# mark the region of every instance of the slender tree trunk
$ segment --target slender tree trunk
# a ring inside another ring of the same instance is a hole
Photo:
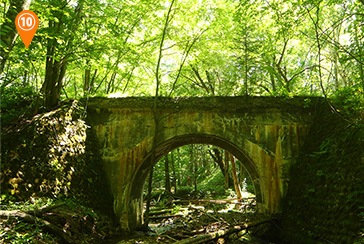
[[[243,183],[244,179],[244,165],[243,167],[242,162],[240,162],[239,167],[239,172],[240,170],[239,175],[239,185],[241,185]]]
[[[194,162],[194,189],[196,193],[198,189],[197,183],[198,185],[198,167],[197,160],[192,161]]]
[[[272,86],[272,90],[273,94],[275,94],[277,89],[276,88],[275,79],[274,75],[270,73],[269,75],[270,75],[271,82]]]
[[[171,159],[172,173],[172,185],[174,188],[174,193],[178,192],[177,191],[176,176],[174,157],[173,151],[169,153],[171,154]]]
[[[169,7],[166,18],[165,23],[162,34],[162,38],[160,43],[159,52],[157,63],[156,72],[156,90],[155,94],[156,99],[155,100],[155,105],[157,101],[158,100],[156,100],[159,94],[160,84],[160,66],[162,58],[163,46],[167,32],[167,29],[172,17],[171,16],[173,4],[174,4],[175,0],[172,0]]]
[[[153,179],[153,167],[152,167],[149,174],[148,185],[148,191],[146,199],[146,209],[144,217],[144,223],[147,227],[149,222],[149,217],[151,202],[152,187]]]
[[[180,150],[178,147],[177,152],[177,157],[178,155],[177,161],[178,159],[177,166],[178,166],[177,168],[176,175],[177,173],[176,177],[177,175],[176,182],[176,187],[179,187],[181,184],[181,172],[182,166],[180,154]],[[176,191],[177,193],[177,190]]]
[[[215,149],[209,151],[210,154],[214,160],[218,165],[223,175],[225,176],[225,169],[222,155],[219,149],[215,148]],[[212,152],[213,150],[213,154]]]
[[[160,81],[159,71],[162,57],[163,45],[167,30],[168,25],[170,20],[170,15],[171,13],[174,0],[172,0],[167,15],[165,24],[163,30],[162,38],[160,43],[160,47],[158,59],[156,67],[156,87],[154,101],[152,109],[153,115],[154,125],[154,129],[152,145],[151,156],[151,160],[152,164],[154,164],[156,159],[155,150],[157,146],[157,140],[159,123],[158,104],[159,91]],[[145,214],[145,219],[144,226],[147,227],[149,222],[149,214],[150,202],[151,198],[147,199],[147,206]],[[151,192],[151,190],[152,176],[150,175],[149,185],[150,189],[147,190]]]
[[[207,155],[204,151],[202,154],[202,158],[204,173],[206,175],[210,175],[211,173],[210,164],[207,159]]]
[[[319,31],[320,29],[319,25],[320,21],[320,3],[318,3],[318,5],[316,7],[316,19],[313,18],[309,10],[307,9],[309,16],[313,23],[315,28],[315,35],[317,44],[318,62],[318,69],[319,81],[322,92],[326,100],[327,100],[327,95],[323,84],[322,77],[322,61],[321,57],[322,45],[320,39],[320,35]]]
[[[232,172],[234,183],[234,185],[238,200],[239,199],[243,198],[242,197],[241,189],[237,175],[236,167],[236,163],[235,158],[232,154],[228,153],[230,154],[230,159],[232,168]]]
[[[98,70],[96,69],[90,82],[89,91],[90,95],[91,94],[93,93],[93,89],[97,75]]]
[[[245,56],[244,54],[245,58],[245,82],[244,80],[245,88],[245,95],[248,96],[248,39],[247,41],[248,35],[247,30],[246,30],[244,38],[244,42]]]
[[[45,78],[43,86],[44,92],[45,106],[48,108],[52,108],[58,105],[60,98],[62,87],[63,80],[66,70],[67,64],[67,60],[55,60],[53,56],[54,54],[55,46],[49,42],[47,50],[46,71]]]
[[[165,170],[165,190],[169,192],[171,192],[170,174],[169,171],[169,158],[168,154],[163,158],[165,158],[164,162]]]
[[[78,94],[77,83],[77,81],[74,77],[73,81],[75,98],[77,98]]]
[[[195,193],[197,190],[197,161],[194,154],[194,146],[192,143],[190,146],[190,157],[191,167],[192,177]]]
[[[86,97],[90,90],[90,82],[91,70],[89,66],[85,69],[84,90],[83,88],[84,92],[84,96]]]
[[[225,183],[224,184],[226,189],[230,188],[229,187],[230,178],[229,173],[229,159],[227,154],[225,152],[225,161],[223,155],[219,149],[215,148],[214,150],[213,148],[213,154],[210,150],[209,152],[210,154],[214,160],[219,166],[225,179]]]
[[[110,79],[109,83],[107,85],[107,89],[106,93],[108,94],[113,92],[114,88],[115,79],[117,74],[116,72],[113,72]]]
[[[224,159],[225,163],[224,168],[225,184],[224,183],[225,189],[227,189],[229,188],[229,173],[228,175],[229,167],[229,152],[225,151],[225,161]]]
[[[364,88],[364,71],[363,64],[359,62],[357,62],[358,64],[358,68],[360,72],[360,78],[363,90]],[[355,41],[359,47],[363,45],[364,44],[363,40],[362,42],[358,36],[358,31],[356,31],[355,34]],[[363,53],[363,49],[361,48],[358,49],[359,53],[359,59],[363,61],[364,61],[363,58],[364,57]]]
[[[0,49],[0,74],[3,72],[5,64],[13,47],[17,37],[18,33],[15,24],[15,19],[19,12],[23,10],[28,10],[31,4],[31,0],[11,0],[9,8],[6,14],[4,22],[0,28],[0,38],[1,42]]]

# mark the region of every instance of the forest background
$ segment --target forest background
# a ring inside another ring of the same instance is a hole
[[[329,95],[343,88],[362,93],[364,86],[363,13],[364,1],[320,1],[316,0],[242,1],[226,0],[203,1],[199,0],[187,1],[97,1],[93,0],[63,1],[48,0],[44,1],[17,0],[1,2],[1,90],[4,97],[2,106],[5,110],[14,97],[17,92],[26,94],[23,99],[27,100],[34,96],[42,96],[44,107],[54,107],[64,98],[79,98],[85,96],[171,96],[200,96],[281,95],[289,96],[300,95]],[[13,19],[27,5],[38,15],[40,22],[37,32],[28,50],[17,35]]]
[[[364,113],[364,0],[341,1],[337,0],[214,0],[168,1],[146,0],[134,1],[98,0],[2,0],[0,10],[0,57],[1,127],[10,128],[16,121],[52,110],[65,102],[95,96],[117,97],[140,96],[170,97],[217,96],[321,96],[326,98],[333,111],[348,119],[350,124],[362,124]],[[208,168],[213,162],[213,147],[197,145],[183,147],[174,157],[180,159],[171,177],[170,187],[176,191],[176,179],[188,170],[193,176],[189,184],[186,178],[180,179],[181,185],[189,185],[196,189],[199,176],[213,171],[217,166]],[[27,50],[18,35],[14,23],[15,17],[22,9],[30,9],[38,15],[40,23],[36,34]],[[168,159],[173,162],[173,154],[163,159],[164,163],[156,166],[155,187],[163,187]],[[2,155],[16,161],[10,145],[2,149]],[[195,154],[193,150],[200,150],[199,159],[195,159],[196,164],[185,167]],[[39,121],[44,127],[54,122],[43,117]],[[65,170],[60,176],[66,185],[68,176]],[[83,135],[86,127],[83,123],[77,132]],[[77,150],[82,151],[84,145],[80,145]],[[219,181],[226,181],[226,177],[220,177]],[[41,156],[38,162],[45,162]],[[222,192],[226,187],[220,186]]]

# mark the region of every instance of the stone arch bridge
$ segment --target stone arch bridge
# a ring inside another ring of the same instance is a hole
[[[287,191],[289,183],[289,171],[290,165],[298,155],[301,146],[313,120],[314,106],[321,98],[308,98],[298,97],[289,99],[278,97],[212,97],[190,98],[158,98],[157,109],[154,109],[154,98],[91,98],[88,102],[88,123],[97,139],[105,172],[109,181],[110,189],[114,199],[113,209],[123,229],[130,230],[143,226],[143,203],[142,196],[143,186],[151,168],[160,158],[175,148],[188,144],[199,143],[212,144],[227,150],[243,163],[250,176],[255,187],[258,211],[272,214],[280,212],[280,204]],[[151,157],[153,146],[155,151],[155,156]]]

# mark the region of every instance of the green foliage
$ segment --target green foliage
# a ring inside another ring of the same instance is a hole
[[[93,146],[93,138],[91,134],[87,134],[87,127],[85,122],[81,119],[84,114],[84,110],[82,106],[78,105],[78,101],[71,101],[60,108],[53,111],[35,116],[33,119],[15,127],[2,135],[2,140],[7,141],[7,143],[1,146],[2,162],[1,172],[2,176],[1,187],[3,193],[13,196],[18,200],[26,201],[30,196],[35,197],[49,197],[58,198],[63,196],[72,195],[84,200],[91,205],[98,206],[100,209],[110,199],[105,184],[100,184],[100,181],[104,181],[104,175],[99,166],[100,160],[99,161],[97,150],[90,149],[86,149]],[[105,196],[98,198],[94,198],[94,195]]]
[[[56,199],[46,198],[35,198],[29,199],[25,201],[19,202],[13,195],[6,193],[5,193],[1,195],[1,201],[3,205],[1,205],[1,209],[4,210],[16,210],[27,211],[37,209],[46,205],[51,205],[56,203]]]
[[[201,190],[207,192],[205,193],[213,197],[217,198],[226,196],[226,191],[224,187],[224,183],[225,179],[223,174],[222,174],[221,170],[217,169],[200,184],[201,186]]]
[[[41,223],[30,224],[19,221],[8,220],[1,224],[5,227],[0,229],[0,235],[4,243],[34,243],[40,240],[44,243],[48,243],[53,244],[59,243],[60,240],[56,237],[52,236],[49,234],[43,231]]]
[[[24,222],[20,219],[9,218],[1,222],[0,236],[5,243],[31,243],[37,240],[43,240],[48,243],[56,243],[60,240],[52,236],[47,233],[43,232],[43,228],[42,224],[38,223],[31,224]],[[46,205],[51,205],[55,203],[55,200],[47,198],[35,198],[22,202],[17,201],[15,197],[9,194],[5,193],[1,195],[1,210],[14,210],[27,211],[37,209]]]
[[[84,122],[78,119],[80,112],[76,102],[69,106],[37,116],[28,124],[19,130],[21,134],[15,130],[9,132],[3,138],[10,142],[2,148],[4,160],[2,171],[4,178],[3,184],[10,194],[15,195],[29,196],[34,193],[38,194],[53,195],[65,194],[69,191],[74,174],[75,169],[79,161],[77,158],[85,153],[86,126]]]
[[[161,96],[269,95],[318,95],[329,94],[343,87],[350,87],[357,84],[364,88],[363,47],[362,13],[364,6],[356,1],[310,1],[304,4],[299,1],[230,1],[214,0],[208,2],[193,0],[188,2],[176,1],[166,31],[160,66],[161,76]],[[20,39],[17,40],[6,65],[4,75],[11,82],[26,82],[40,89],[45,76],[44,63],[47,55],[60,62],[66,61],[67,70],[64,79],[62,94],[64,98],[76,98],[87,95],[138,96],[150,96],[155,94],[155,72],[168,3],[164,4],[158,1],[117,2],[108,0],[104,2],[92,0],[70,1],[38,0],[32,2],[31,8],[37,13],[41,24],[29,49],[25,49]],[[49,49],[55,50],[53,54],[47,54]],[[1,3],[6,11],[7,3]],[[322,59],[317,60],[319,51]],[[315,38],[318,30],[319,39]]]
[[[359,207],[360,211],[359,216],[360,219],[361,217],[361,221],[362,227],[360,233],[358,237],[358,240],[353,244],[364,244],[364,205],[363,205]]]
[[[296,232],[300,231],[300,236],[305,236],[300,243],[310,243],[309,238],[313,242],[321,241],[325,243],[328,241],[336,243],[352,243],[359,238],[359,234],[363,226],[362,210],[364,195],[364,184],[362,178],[364,167],[362,160],[364,149],[363,130],[353,124],[343,110],[338,114],[329,109],[320,109],[321,116],[315,120],[300,157],[291,169],[291,179],[287,202],[283,203],[283,223],[284,235],[288,242],[297,240]],[[338,110],[341,107],[335,105]]]
[[[225,179],[220,168],[210,154],[212,149],[216,148],[210,145],[194,144],[180,147],[168,155],[169,161],[169,174],[173,192],[174,188],[174,181],[177,185],[177,191],[175,194],[185,199],[202,198],[211,198],[220,199],[228,197],[231,195],[231,189],[225,190]],[[165,160],[167,156],[165,156],[154,166],[153,175],[153,187],[159,189],[164,189],[166,177],[165,170]],[[239,171],[241,164],[237,162],[238,170],[238,177],[242,180],[241,184],[242,190],[255,194],[254,187],[248,175],[241,175]],[[169,197],[163,192],[157,191],[153,191],[152,197],[157,203],[166,196]],[[197,192],[195,189],[195,185],[194,180],[196,176],[197,182]],[[232,178],[229,187],[233,187]]]
[[[71,231],[75,243],[91,243],[100,242],[99,238],[103,236],[108,232],[113,231],[113,221],[101,212],[86,206],[83,200],[75,198],[64,198],[58,199],[41,197],[41,198],[32,197],[30,200],[20,202],[15,200],[13,196],[2,193],[1,200],[1,210],[9,210],[32,211],[41,207],[50,206],[60,203],[65,203],[65,205],[54,209],[42,216],[37,216],[64,230],[67,235]],[[0,221],[1,226],[0,233],[2,242],[7,243],[59,243],[62,241],[53,235],[48,233],[41,222],[33,223],[24,222],[23,218],[7,218]]]
[[[186,199],[190,199],[191,198],[191,194],[193,191],[194,190],[192,186],[181,186],[183,187],[179,187],[177,193],[175,194],[181,197]]]
[[[5,127],[11,123],[16,121],[19,117],[25,113],[30,105],[38,96],[38,94],[34,88],[28,84],[12,83],[4,87],[1,87],[1,122],[3,127]]]
[[[333,103],[338,107],[338,112],[342,112],[343,113],[345,117],[359,123],[364,124],[364,91],[362,87],[358,85],[354,85],[356,86],[345,87],[339,90],[335,95],[333,99]]]

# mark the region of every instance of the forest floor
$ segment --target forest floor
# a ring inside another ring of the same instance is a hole
[[[61,202],[56,202],[51,199],[43,198],[32,201],[20,202],[12,202],[2,201],[0,207],[0,243],[45,243],[49,244],[68,243],[78,243],[82,244],[97,243],[102,243],[104,239],[118,231],[110,217],[96,212],[90,208],[86,207],[72,199],[65,199]]]
[[[72,243],[89,244],[94,243],[117,244],[146,243],[175,243],[179,244],[194,243],[228,243],[269,244],[274,243],[265,241],[261,238],[273,224],[272,220],[255,212],[255,197],[249,197],[238,200],[234,198],[214,199],[191,199],[187,200],[164,198],[160,201],[154,201],[149,214],[150,218],[148,229],[131,233],[123,233],[116,222],[106,215],[95,211],[91,208],[82,205],[82,203],[74,199],[53,200],[45,198],[32,199],[26,202],[18,202],[11,198],[2,195],[2,202],[0,206],[0,243]]]
[[[137,231],[123,235],[118,226],[107,217],[95,212],[91,209],[70,200],[63,202],[48,202],[44,200],[31,203],[9,202],[10,210],[5,205],[1,205],[0,216],[0,237],[1,243],[78,243],[82,244],[95,243],[115,244],[156,243],[176,243],[180,244],[193,243],[229,243],[270,244],[274,242],[263,241],[262,236],[271,226],[273,222],[268,218],[255,213],[255,198],[250,198],[243,201],[238,201],[233,199],[215,200],[178,200],[168,206],[155,206],[150,210],[149,230]]]
[[[137,231],[130,235],[109,240],[109,244],[159,243],[176,243],[181,244],[194,243],[217,243],[222,244],[224,243],[241,244],[245,243],[250,244],[273,244],[273,242],[264,241],[261,237],[267,230],[271,224],[267,217],[256,214],[250,203],[248,204],[224,204],[225,209],[216,210],[216,205],[203,203],[202,205],[190,204],[187,206],[178,206],[172,209],[152,210],[150,216],[149,231]]]

